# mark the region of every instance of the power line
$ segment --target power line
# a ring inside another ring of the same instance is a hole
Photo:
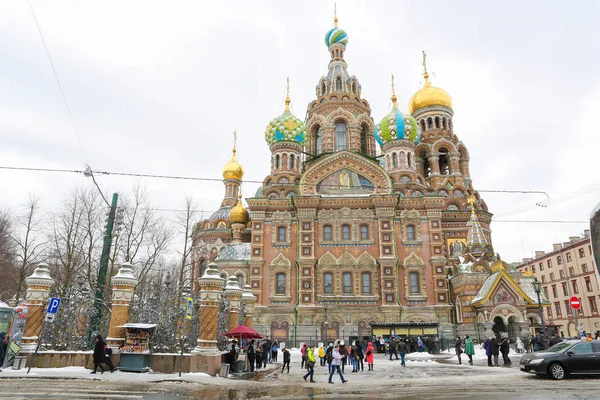
[[[568,220],[492,220],[492,223],[582,223],[589,224],[590,221]]]

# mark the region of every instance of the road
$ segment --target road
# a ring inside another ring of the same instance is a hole
[[[163,380],[159,381],[138,381],[134,373],[130,381],[110,379],[110,375],[100,375],[97,380],[85,379],[46,379],[28,378],[0,380],[0,399],[22,400],[27,399],[205,399],[347,399],[447,399],[451,398],[472,399],[596,399],[600,398],[600,379],[587,377],[556,381],[519,372],[516,362],[511,368],[496,367],[490,368],[480,361],[474,366],[420,361],[409,361],[404,369],[399,362],[382,359],[376,360],[374,371],[355,373],[347,366],[345,374],[348,383],[342,384],[337,376],[333,385],[327,383],[326,367],[315,366],[315,379],[317,383],[304,383],[299,363],[292,363],[291,374],[281,374],[278,368],[258,381],[246,381],[231,379],[211,380],[199,382]]]

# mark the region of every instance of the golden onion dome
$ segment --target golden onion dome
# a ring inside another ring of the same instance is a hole
[[[241,180],[244,174],[244,170],[242,166],[238,163],[236,155],[236,150],[234,147],[231,160],[224,166],[222,170],[222,174],[224,179],[232,179]]]
[[[426,71],[424,75],[425,82],[424,86],[411,97],[409,104],[408,110],[410,114],[417,110],[427,106],[440,105],[452,108],[452,97],[443,89],[432,86],[429,80],[429,75]]]
[[[249,213],[244,207],[241,200],[241,195],[239,195],[237,204],[230,210],[229,215],[229,220],[231,224],[236,223],[247,224],[249,220]]]

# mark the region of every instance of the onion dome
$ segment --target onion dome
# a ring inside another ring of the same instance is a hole
[[[325,44],[329,47],[335,43],[339,43],[345,46],[348,42],[348,36],[346,32],[342,29],[338,27],[338,23],[337,14],[334,17],[334,27],[326,33],[325,38]]]
[[[230,210],[229,215],[229,220],[231,224],[236,223],[247,224],[249,220],[249,214],[242,204],[241,195],[239,195],[237,204]]]
[[[424,107],[437,105],[452,108],[452,97],[443,89],[432,86],[429,80],[429,76],[425,64],[426,56],[424,52],[424,72],[423,76],[425,81],[423,88],[416,92],[410,99],[408,110],[411,114],[415,111]]]
[[[389,141],[401,139],[410,140],[418,144],[421,136],[421,130],[416,120],[409,114],[404,114],[397,108],[397,98],[394,92],[393,85],[393,75],[392,77],[392,89],[393,93],[392,98],[393,107],[390,113],[383,118],[380,123],[376,125],[374,132],[375,140],[382,146]]]
[[[237,132],[234,132],[234,146],[232,152],[232,157],[230,161],[224,166],[222,170],[222,174],[224,179],[232,179],[241,180],[244,174],[244,170],[242,166],[238,163],[236,155],[236,151]]]
[[[271,145],[278,142],[287,141],[294,142],[303,145],[306,138],[306,127],[303,121],[292,114],[290,110],[290,105],[291,101],[289,97],[289,78],[288,83],[287,95],[285,100],[286,108],[283,114],[273,119],[266,128],[265,135],[265,139],[268,144]]]

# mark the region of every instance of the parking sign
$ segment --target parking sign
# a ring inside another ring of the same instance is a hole
[[[61,300],[60,298],[51,298],[47,309],[47,313],[50,314],[56,314],[58,310]]]

